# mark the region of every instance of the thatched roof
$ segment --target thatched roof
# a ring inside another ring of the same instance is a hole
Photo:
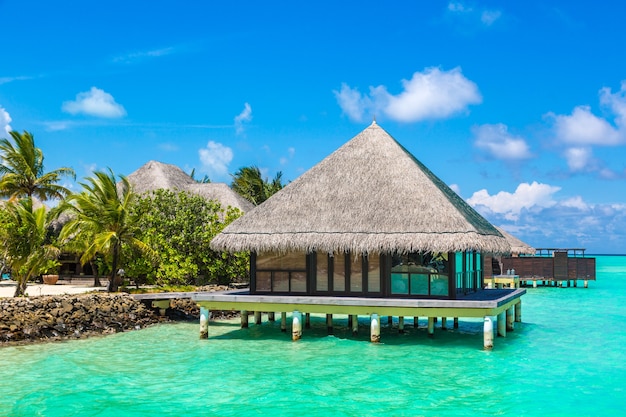
[[[209,200],[218,200],[224,209],[229,206],[237,208],[245,212],[251,210],[253,205],[230,188],[227,184],[221,183],[199,183],[195,181],[181,169],[175,165],[167,164],[156,161],[149,161],[127,177],[134,191],[141,194],[159,189],[165,189],[175,191],[186,191],[203,197]]]
[[[308,251],[376,253],[424,251],[429,252],[441,252],[471,250],[498,253],[509,252],[510,246],[497,230],[379,126],[373,123],[347,143],[263,203],[229,225],[210,242],[213,249],[231,251],[251,250],[260,252],[301,250]]]
[[[536,249],[522,241],[516,237],[507,232],[500,227],[495,227],[505,238],[511,247],[510,253],[514,255],[526,254],[527,255],[532,255],[536,254]]]

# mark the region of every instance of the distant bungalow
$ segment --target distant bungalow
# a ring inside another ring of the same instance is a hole
[[[428,317],[428,333],[433,335],[435,319],[441,316],[444,329],[447,317],[453,317],[456,328],[459,317],[480,317],[485,319],[485,348],[493,345],[493,328],[491,317],[498,316],[498,333],[503,336],[513,328],[514,318],[521,321],[521,297],[526,291],[522,289],[483,290],[483,254],[510,253],[511,247],[502,234],[386,132],[374,122],[355,137],[269,199],[226,227],[211,243],[213,250],[233,252],[251,251],[250,291],[223,294],[198,294],[193,297],[202,308],[201,333],[206,336],[208,323],[207,310],[242,310],[242,325],[247,326],[247,311],[255,311],[258,323],[262,312],[281,312],[284,331],[287,312],[292,312],[293,339],[301,337],[301,313],[327,313],[328,327],[332,330],[332,314],[348,314],[355,333],[358,329],[358,314],[371,316],[371,340],[379,340],[380,316],[397,316],[400,331],[404,330],[404,316],[413,317],[415,326],[419,316]]]

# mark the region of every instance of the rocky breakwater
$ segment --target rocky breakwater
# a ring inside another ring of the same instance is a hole
[[[72,339],[139,329],[164,320],[153,311],[127,294],[93,294],[31,297],[25,298],[12,298],[0,299],[0,344],[25,343],[39,341]]]

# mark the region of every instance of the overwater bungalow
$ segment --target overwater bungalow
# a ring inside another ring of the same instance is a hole
[[[280,312],[284,331],[287,312],[292,312],[292,333],[294,339],[300,339],[302,314],[325,313],[331,330],[333,314],[348,315],[354,332],[358,330],[358,315],[370,316],[371,341],[379,340],[381,317],[397,316],[399,330],[404,331],[404,317],[412,317],[415,326],[419,317],[427,318],[429,335],[433,336],[435,320],[441,318],[441,327],[446,328],[446,319],[453,317],[455,328],[459,317],[479,317],[485,320],[485,348],[493,345],[493,317],[497,317],[498,333],[503,336],[513,328],[514,319],[521,320],[521,297],[526,291],[522,289],[483,290],[482,256],[488,253],[508,253],[511,247],[502,234],[375,122],[269,199],[229,225],[210,243],[214,250],[234,252],[251,251],[251,273],[249,290],[218,294],[197,294],[192,296],[202,308],[201,333],[206,337],[208,330],[207,310],[242,310],[242,326],[247,326],[248,312],[254,311],[258,323],[262,312]]]

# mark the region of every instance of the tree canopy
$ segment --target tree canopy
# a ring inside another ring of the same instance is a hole
[[[161,189],[140,197],[134,206],[133,213],[139,228],[141,239],[152,248],[153,257],[135,253],[131,255],[126,274],[135,277],[143,276],[149,282],[161,285],[173,285],[219,283],[227,284],[232,280],[247,280],[249,258],[247,253],[235,254],[218,253],[210,249],[210,241],[228,224],[242,214],[240,210],[230,207],[224,210],[218,202],[207,200],[203,197],[186,192],[177,192]]]
[[[264,179],[260,170],[257,166],[241,167],[236,173],[231,176],[234,178],[230,187],[253,204],[258,205],[265,201],[272,195],[280,190],[285,186],[282,183],[282,172],[278,172],[271,181],[267,178]]]
[[[36,147],[33,135],[26,131],[22,133],[11,130],[10,134],[12,141],[6,138],[0,139],[1,162],[0,167],[0,196],[14,200],[24,197],[35,197],[41,201],[64,198],[71,192],[57,183],[65,176],[75,178],[74,171],[70,168],[61,168],[48,172],[44,171],[44,156],[42,150]]]

